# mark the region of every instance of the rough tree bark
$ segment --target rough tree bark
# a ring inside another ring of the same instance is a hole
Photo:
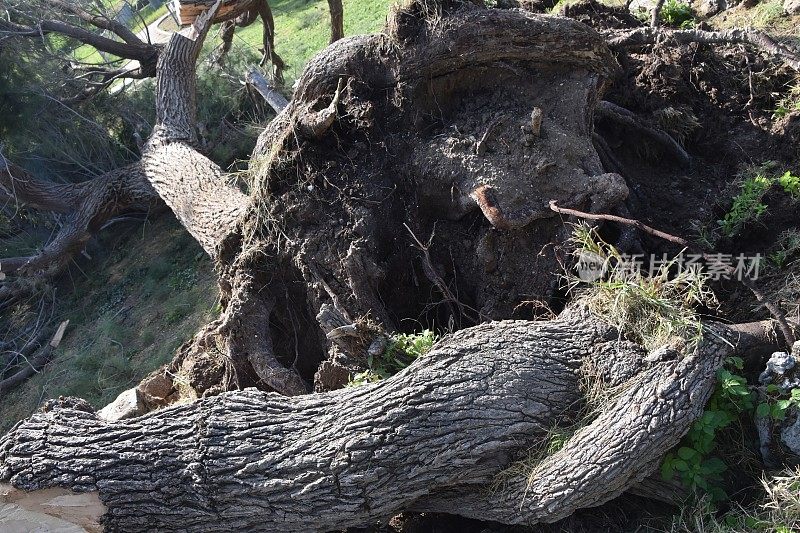
[[[53,402],[0,440],[0,479],[25,492],[52,487],[94,493],[103,505],[103,525],[112,530],[209,531],[219,529],[323,531],[367,524],[402,510],[442,511],[515,524],[555,521],[580,508],[598,505],[639,484],[701,413],[722,359],[748,344],[770,345],[764,325],[708,326],[696,351],[677,342],[647,353],[576,304],[550,322],[509,321],[478,323],[512,316],[519,303],[550,293],[557,262],[553,248],[567,237],[548,204],[607,212],[619,206],[629,192],[621,176],[604,171],[593,143],[593,113],[617,65],[602,36],[573,20],[455,2],[414,2],[394,11],[384,34],[339,40],[310,62],[291,101],[262,134],[251,159],[249,197],[230,184],[225,172],[195,149],[195,61],[221,0],[217,0],[188,28],[173,37],[158,58],[156,98],[157,124],[142,153],[141,173],[218,265],[223,314],[182,347],[161,378],[180,373],[202,399],[117,423],[102,422],[85,403],[71,399]],[[451,325],[458,330],[407,369],[380,384],[303,396],[322,358],[331,368],[364,361],[373,341],[402,328],[406,319]],[[514,466],[557,425],[571,426],[590,399],[582,383],[610,392],[593,419],[575,433],[562,450],[523,472]],[[161,398],[179,398],[173,383]],[[262,389],[217,393],[253,385]]]
[[[331,31],[330,44],[340,39],[344,38],[344,32],[343,27],[344,17],[342,1],[340,0],[328,0],[329,11],[331,23]]]
[[[0,272],[10,276],[0,288],[0,303],[22,291],[27,283],[38,277],[49,278],[62,270],[104,224],[114,217],[130,211],[147,211],[161,205],[159,197],[146,179],[141,167],[138,163],[119,168],[93,179],[76,184],[61,184],[36,179],[20,167],[9,162],[0,153],[0,189],[17,202],[39,209],[68,215],[63,225],[54,238],[32,257],[0,258]],[[16,280],[25,280],[25,284],[15,284]]]
[[[110,423],[99,420],[86,403],[56,400],[0,440],[0,479],[29,492],[56,486],[82,492],[95,491],[106,509],[101,522],[112,531],[214,531],[223,522],[227,528],[254,531],[327,531],[368,524],[405,509],[441,511],[513,524],[549,523],[617,496],[653,472],[662,453],[675,445],[701,411],[713,388],[715,371],[737,343],[763,342],[752,327],[710,326],[696,353],[665,347],[647,355],[635,345],[620,340],[617,332],[578,306],[551,322],[498,321],[459,331],[438,343],[432,352],[396,376],[378,384],[294,398],[252,390],[227,393],[159,411],[135,420]],[[498,490],[487,490],[498,474],[525,450],[541,442],[554,425],[566,426],[584,399],[581,384],[587,380],[615,391],[593,422],[578,430],[563,449],[531,470],[512,477]]]

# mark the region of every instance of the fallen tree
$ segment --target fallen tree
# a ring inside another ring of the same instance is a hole
[[[223,308],[221,316],[201,330],[157,376],[167,384],[150,409],[178,401],[187,385],[200,400],[127,421],[108,424],[75,399],[53,402],[0,441],[0,479],[25,492],[54,487],[97,493],[109,529],[211,530],[219,527],[298,531],[325,530],[362,525],[404,509],[448,512],[511,523],[549,522],[638,487],[701,412],[723,358],[750,345],[772,346],[764,325],[708,325],[699,347],[669,343],[648,353],[575,304],[551,322],[484,322],[512,317],[520,303],[553,295],[560,265],[556,250],[568,233],[553,215],[551,204],[597,213],[621,210],[629,189],[622,175],[606,171],[595,147],[594,112],[597,107],[629,125],[636,119],[598,102],[619,67],[602,35],[573,20],[455,2],[412,3],[394,12],[384,34],[338,40],[308,64],[291,101],[261,135],[250,162],[249,195],[241,191],[218,165],[199,152],[195,123],[195,63],[220,1],[215,2],[161,51],[157,64],[156,124],[137,169],[217,264]],[[407,370],[377,385],[311,395],[307,391],[340,388],[349,372],[409,319],[460,329]],[[573,425],[591,396],[582,384],[588,380],[609,394],[562,450],[521,473],[502,475],[524,452],[542,443],[553,425]],[[681,147],[650,131],[669,153],[691,158]],[[263,391],[225,392],[255,386]]]
[[[361,526],[409,509],[450,513],[518,525],[557,521],[580,508],[596,506],[621,494],[646,478],[699,414],[713,389],[715,370],[734,349],[769,343],[765,324],[709,327],[703,342],[694,353],[668,346],[648,354],[579,306],[548,322],[504,321],[461,330],[437,344],[432,352],[396,376],[378,384],[292,398],[253,389],[222,394],[162,410],[134,420],[111,423],[98,419],[87,403],[56,399],[0,440],[0,479],[28,492],[56,486],[80,492],[96,492],[103,506],[102,526],[114,531],[215,531],[224,522],[228,528],[255,531],[328,531]],[[508,477],[499,488],[488,488],[521,451],[541,445],[553,427],[572,425],[579,408],[599,396],[604,399],[594,419],[578,430],[562,449],[529,470]]]

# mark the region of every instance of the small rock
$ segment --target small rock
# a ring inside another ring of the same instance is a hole
[[[724,0],[700,0],[696,5],[696,11],[698,15],[702,18],[708,18],[715,15],[724,9]]]
[[[800,385],[800,380],[795,376],[796,358],[792,355],[786,352],[774,352],[767,363],[765,370],[759,375],[759,382],[763,385],[774,384],[780,386],[785,392]],[[796,352],[794,345],[791,351]]]
[[[146,378],[139,384],[138,388],[147,403],[156,404],[162,404],[174,391],[174,385],[171,379],[166,376],[162,371],[151,375]]]
[[[800,14],[800,0],[784,0],[783,5],[783,10],[786,14],[793,15]]]
[[[795,454],[800,455],[800,416],[797,416],[792,424],[785,425],[781,430],[781,441]]]
[[[137,417],[145,413],[146,409],[141,394],[138,389],[134,388],[123,392],[112,402],[97,412],[98,418],[111,422]]]
[[[630,13],[638,18],[649,18],[656,4],[656,0],[632,0],[628,7]]]
[[[388,344],[388,340],[386,336],[380,335],[373,340],[369,346],[367,352],[370,357],[376,358],[383,354]]]

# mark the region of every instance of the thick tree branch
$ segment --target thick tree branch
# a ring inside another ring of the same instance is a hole
[[[104,15],[91,13],[81,8],[79,4],[60,0],[46,0],[50,5],[65,12],[73,14],[82,20],[91,24],[96,27],[113,32],[127,43],[136,45],[145,44],[128,27],[117,20]]]
[[[159,58],[157,69],[156,94],[157,124],[143,151],[142,165],[149,181],[185,227],[213,258],[216,254],[216,248],[224,236],[230,232],[247,207],[249,199],[234,185],[230,184],[222,169],[194,148],[197,144],[196,119],[196,61],[214,16],[222,1],[218,0],[198,17],[192,26],[174,34]]]
[[[107,38],[80,27],[59,21],[51,20],[43,20],[38,22],[33,26],[28,26],[0,19],[0,34],[4,33],[24,37],[38,38],[52,33],[56,33],[70,37],[99,50],[125,59],[136,60],[143,64],[154,63],[158,53],[158,47],[141,42],[132,44]]]
[[[696,354],[681,354],[666,348],[647,356],[633,344],[617,341],[617,333],[598,319],[577,308],[550,322],[495,322],[459,331],[437,344],[431,352],[394,377],[377,384],[293,398],[251,390],[229,393],[161,410],[137,419],[107,424],[83,404],[70,401],[52,403],[0,440],[0,479],[28,492],[56,486],[73,490],[96,492],[105,507],[104,526],[113,530],[212,531],[224,522],[229,529],[254,531],[319,532],[363,526],[405,509],[434,510],[522,524],[554,521],[579,508],[597,505],[635,485],[655,468],[655,461],[677,442],[701,410],[714,385],[715,370],[736,344],[736,332],[723,326],[710,326]],[[496,492],[485,489],[519,452],[544,443],[552,426],[570,424],[570,415],[583,400],[579,385],[585,362],[592,360],[603,370],[594,375],[600,386],[621,387],[591,423],[576,433],[563,450]]]
[[[343,21],[343,6],[341,0],[328,0],[330,18],[331,32],[330,43],[336,42],[338,40],[344,38]]]
[[[92,236],[110,219],[131,209],[149,210],[159,199],[146,179],[139,164],[134,164],[116,169],[97,178],[76,184],[61,185],[34,179],[21,169],[9,163],[0,155],[0,170],[4,163],[8,171],[0,173],[0,184],[21,201],[37,208],[69,214],[64,224],[53,240],[34,256],[5,259],[0,260],[0,272],[16,276],[33,277],[43,275],[52,276],[62,270],[75,254],[81,251]]]
[[[76,209],[80,202],[82,189],[78,186],[69,184],[60,184],[49,181],[44,181],[34,178],[25,170],[10,162],[0,152],[0,190],[16,201],[38,209],[61,213],[67,213]]]

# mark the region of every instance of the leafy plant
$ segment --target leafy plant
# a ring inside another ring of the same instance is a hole
[[[712,455],[716,445],[716,439],[718,431],[728,426],[739,418],[742,413],[751,413],[754,406],[753,393],[749,390],[745,378],[735,373],[743,368],[742,358],[732,357],[726,361],[727,368],[723,368],[718,371],[716,388],[703,413],[693,424],[676,451],[667,454],[661,466],[662,477],[667,481],[678,475],[683,483],[702,494],[706,494],[713,501],[728,499],[720,484],[722,480],[721,474],[728,468],[721,459]]]
[[[792,112],[800,111],[800,82],[791,87],[787,94],[777,102],[777,107],[773,112],[772,119],[782,118]],[[782,6],[779,2],[778,7],[782,10]]]
[[[667,0],[662,7],[660,13],[660,17],[663,22],[670,26],[684,28],[690,28],[694,26],[695,21],[694,14],[690,5],[677,0]]]
[[[376,357],[368,354],[367,361],[367,370],[354,375],[347,386],[359,386],[364,384],[376,382],[391,376],[410,365],[416,359],[428,353],[437,340],[436,335],[430,330],[426,329],[419,333],[411,334],[396,334],[391,336],[383,353]]]
[[[761,173],[746,179],[742,182],[739,194],[734,197],[731,208],[719,222],[725,235],[731,237],[737,234],[745,224],[759,219],[767,211],[767,206],[762,202],[763,197],[772,185],[772,181]]]
[[[791,195],[795,199],[800,199],[800,176],[793,175],[790,171],[786,171],[783,175],[779,177],[777,181],[787,194]]]
[[[759,403],[756,409],[756,415],[760,417],[770,417],[776,420],[784,420],[787,412],[792,406],[796,407],[800,407],[800,388],[793,388],[790,392],[788,398],[783,398],[783,392],[781,388],[776,385],[772,384],[766,387],[767,401]]]
[[[774,171],[775,163],[768,163],[757,168],[748,176],[741,181],[740,191],[734,198],[730,209],[719,223],[725,235],[731,237],[739,233],[746,224],[757,220],[767,211],[767,207],[763,202],[763,197],[773,185],[778,185],[794,199],[800,199],[800,176],[793,175],[789,170],[778,176]]]

